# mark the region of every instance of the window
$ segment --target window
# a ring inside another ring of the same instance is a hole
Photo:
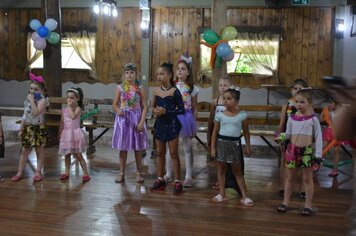
[[[278,63],[279,47],[279,34],[263,33],[251,33],[239,32],[236,40],[232,40],[228,42],[235,55],[231,61],[227,62],[227,73],[248,73],[266,76],[273,76],[276,72]],[[211,49],[201,44],[201,68],[203,73],[209,76],[211,75],[211,69],[209,65]]]
[[[61,40],[62,68],[71,69],[85,69],[89,70],[91,69],[79,56],[70,43],[70,42],[68,38],[62,38]],[[43,68],[43,54],[42,54],[29,66],[32,68]],[[33,42],[31,42],[31,55],[33,56],[36,50],[33,45]]]

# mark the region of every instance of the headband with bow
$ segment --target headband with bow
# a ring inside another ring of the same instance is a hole
[[[236,91],[239,91],[240,89],[240,87],[231,86],[228,88]]]
[[[180,57],[178,63],[182,61],[184,61],[191,66],[192,64],[192,57],[189,56],[189,52],[188,51]]]
[[[44,82],[44,80],[42,76],[36,76],[35,74],[31,73],[29,75],[30,80],[35,82],[42,83]]]

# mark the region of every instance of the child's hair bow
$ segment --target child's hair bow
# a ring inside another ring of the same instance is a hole
[[[189,52],[188,51],[180,57],[178,63],[182,61],[184,61],[191,66],[192,64],[192,57],[189,56]]]
[[[44,81],[43,77],[41,76],[37,76],[34,74],[30,72],[29,77],[31,81],[34,81],[39,83],[43,83]]]
[[[239,91],[240,89],[240,87],[231,86],[228,88],[236,91]]]

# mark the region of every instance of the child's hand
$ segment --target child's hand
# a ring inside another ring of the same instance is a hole
[[[34,96],[32,94],[28,94],[27,98],[30,102],[34,102]]]
[[[140,122],[136,128],[137,133],[138,132],[140,132],[144,131],[144,124]]]
[[[245,155],[248,156],[250,156],[252,152],[250,147],[249,146],[244,148],[246,149],[243,151],[245,151]]]
[[[122,116],[124,115],[124,112],[120,109],[118,109],[117,115]]]
[[[166,113],[166,109],[162,107],[157,107],[153,109],[153,114],[157,116],[160,116]]]
[[[216,149],[215,148],[211,148],[211,158],[214,158],[215,160],[216,154]]]

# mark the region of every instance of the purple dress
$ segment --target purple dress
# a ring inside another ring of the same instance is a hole
[[[130,150],[139,151],[144,150],[148,147],[147,132],[146,124],[144,124],[144,130],[140,132],[136,132],[136,128],[141,118],[142,111],[140,97],[140,93],[141,87],[137,88],[131,85],[130,89],[124,89],[127,85],[123,84],[118,86],[117,88],[120,92],[120,102],[119,106],[124,115],[120,116],[116,114],[113,133],[112,142],[112,147],[119,150],[124,151],[132,151]]]

